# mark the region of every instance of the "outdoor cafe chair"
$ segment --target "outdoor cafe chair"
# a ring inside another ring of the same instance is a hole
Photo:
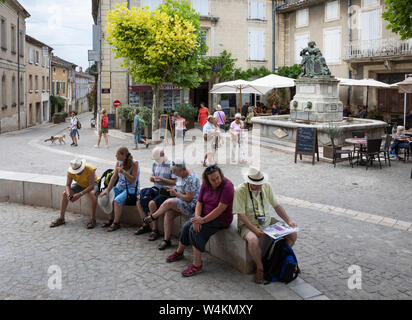
[[[385,141],[384,145],[381,148],[380,153],[383,153],[385,162],[386,165],[386,159],[388,159],[389,166],[391,166],[390,157],[390,151],[389,151],[392,139],[392,138],[391,134],[386,134]]]
[[[379,139],[368,139],[366,148],[361,151],[361,157],[364,155],[366,158],[366,170],[368,170],[369,162],[372,166],[373,165],[373,161],[377,155],[380,167],[381,170],[382,168],[381,162],[380,160],[381,146],[382,142],[382,138]]]
[[[352,138],[364,138],[365,136],[365,132],[363,131],[353,131],[352,134]],[[354,157],[356,153],[357,154],[357,158],[359,162],[359,157],[360,153],[362,150],[362,145],[354,145],[354,149],[353,151]]]
[[[333,151],[333,163],[335,168],[338,161],[344,161],[348,160],[352,168],[353,168],[353,158],[352,151],[350,150],[345,149],[341,149],[341,147],[337,146],[335,146],[334,140],[335,139],[331,138],[332,147]],[[344,158],[340,157],[343,155],[344,155],[345,154],[348,156]]]

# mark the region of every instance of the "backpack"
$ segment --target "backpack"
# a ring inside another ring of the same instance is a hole
[[[109,127],[110,124],[108,116],[104,116],[102,120],[102,128],[106,128],[105,129]]]
[[[82,129],[82,126],[78,118],[77,121],[77,128],[78,130]]]
[[[277,242],[273,242],[266,252],[263,260],[265,285],[271,282],[283,282],[287,284],[296,279],[299,275],[300,271],[296,257],[291,247],[289,247],[284,239]]]
[[[144,129],[146,125],[144,120],[139,116],[138,117],[138,126],[139,130]]]
[[[101,177],[99,185],[99,189],[100,191],[101,192],[107,188],[114,173],[114,169],[109,169],[105,171]],[[117,181],[113,184],[116,185],[118,181],[118,179],[117,178]],[[103,183],[103,188],[102,185],[102,181]]]

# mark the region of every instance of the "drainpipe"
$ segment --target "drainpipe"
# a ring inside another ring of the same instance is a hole
[[[275,7],[275,0],[272,0],[272,30],[273,34],[272,41],[272,70],[275,71],[276,61],[276,39],[275,35],[276,25],[275,21],[276,19],[276,13],[277,7]]]
[[[349,30],[348,37],[349,45],[352,41],[352,30],[351,19],[351,15],[349,15],[349,11],[351,7],[352,0],[348,0],[348,12],[349,26]],[[352,88],[351,86],[348,86],[348,94],[347,103],[350,107],[350,99]],[[352,77],[352,72],[349,67],[348,70],[348,78],[351,79]]]
[[[20,84],[20,14],[18,11],[17,16],[17,48],[18,46],[17,53],[17,58],[18,64],[17,62],[18,67],[17,88],[18,88],[17,93],[18,97],[17,101],[18,121],[18,130],[22,129],[21,128],[20,108],[20,102],[21,104],[20,95],[20,89],[21,91]]]
[[[129,93],[130,78],[129,73],[127,73],[127,81],[126,79],[127,83],[127,105],[130,105],[130,91]],[[129,10],[130,8],[130,0],[128,0],[127,2],[127,6]]]

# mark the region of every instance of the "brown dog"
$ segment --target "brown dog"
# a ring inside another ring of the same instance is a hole
[[[65,135],[61,136],[53,136],[50,138],[45,140],[44,142],[48,142],[49,140],[53,145],[56,141],[60,141],[59,142],[61,145],[63,141],[64,144],[66,144],[65,140],[63,139],[65,139]]]

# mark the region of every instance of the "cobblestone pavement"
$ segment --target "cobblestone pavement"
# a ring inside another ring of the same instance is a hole
[[[411,193],[412,180],[410,179],[411,161],[405,163],[393,160],[391,168],[385,166],[381,171],[376,167],[366,171],[364,167],[350,168],[347,163],[339,163],[336,168],[327,163],[317,163],[312,167],[309,158],[294,164],[292,155],[261,148],[261,166],[268,173],[275,191],[288,213],[302,228],[295,248],[303,273],[301,277],[329,297],[337,299],[412,299],[412,291],[412,259],[410,254],[412,237],[412,204],[409,200]],[[114,165],[114,154],[117,147],[121,145],[132,146],[132,138],[126,140],[110,137],[111,148],[97,150],[92,147],[96,142],[95,133],[89,129],[82,129],[79,149],[74,149],[69,146],[49,146],[41,141],[62,129],[63,125],[29,129],[22,132],[0,136],[0,166],[9,171],[32,172],[62,176],[75,153],[88,157],[88,161],[97,166],[99,173]],[[141,177],[142,185],[147,187],[151,162],[151,150],[141,150],[131,152],[140,162],[143,168]],[[348,267],[354,264],[362,266],[362,290],[349,290],[347,284],[349,276]],[[227,164],[222,166],[226,176],[230,178],[235,185],[241,182],[240,167]],[[196,165],[192,168],[200,175],[202,171],[201,165]],[[83,121],[83,128],[87,126],[87,117]],[[73,233],[82,232],[74,228]]]
[[[173,250],[160,251],[156,249],[157,243],[148,242],[146,237],[136,237],[133,233],[134,229],[124,228],[110,234],[100,227],[93,230],[86,230],[85,225],[87,218],[71,214],[67,216],[67,225],[54,229],[49,228],[50,221],[56,217],[56,210],[30,207],[14,204],[0,203],[0,227],[2,231],[0,235],[0,299],[134,299],[207,300],[211,299],[222,300],[228,299],[241,300],[272,300],[277,297],[268,292],[284,294],[284,298],[301,299],[285,286],[266,286],[253,284],[252,275],[244,275],[206,253],[203,258],[204,272],[192,278],[183,278],[180,273],[192,262],[192,251],[187,249],[184,260],[167,265],[165,259]],[[62,274],[62,290],[50,290],[47,283],[52,274],[47,274],[50,266],[60,266]]]

